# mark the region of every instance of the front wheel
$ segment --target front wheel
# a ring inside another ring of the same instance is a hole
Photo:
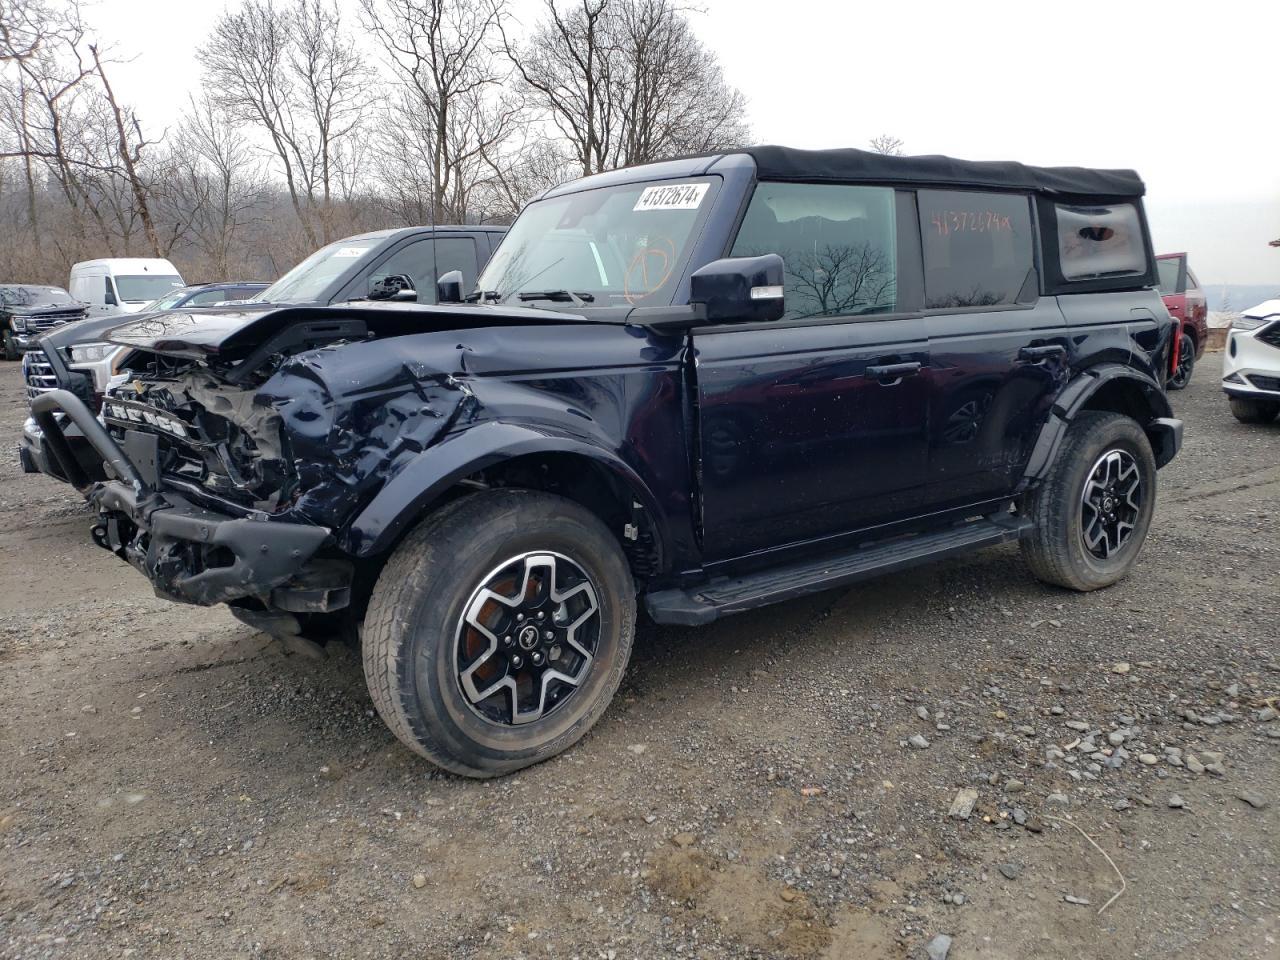
[[[11,330],[5,329],[3,332],[3,355],[5,360],[14,361],[20,358],[21,352],[18,348]]]
[[[465,776],[487,777],[505,774],[556,755],[580,739],[602,714],[618,687],[630,654],[635,626],[635,593],[631,573],[617,541],[599,519],[575,502],[537,491],[495,490],[469,495],[446,505],[415,528],[393,553],[374,588],[364,625],[363,661],[373,703],[388,726],[405,745],[443,768]]]
[[[1020,510],[1034,522],[1033,531],[1022,541],[1023,553],[1033,573],[1043,582],[1087,592],[1114,584],[1129,573],[1144,542],[1152,516],[1156,494],[1156,466],[1150,443],[1140,425],[1129,417],[1109,412],[1086,412],[1071,424],[1050,473],[1024,500]]]
[[[1180,337],[1178,362],[1175,369],[1167,382],[1168,389],[1176,390],[1185,388],[1189,383],[1193,373],[1195,362],[1195,342],[1188,333],[1183,332]]]
[[[1234,396],[1229,398],[1230,408],[1233,415],[1239,422],[1247,424],[1266,424],[1272,422],[1280,412],[1280,401]]]

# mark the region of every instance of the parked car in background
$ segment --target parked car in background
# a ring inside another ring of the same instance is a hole
[[[1273,422],[1280,413],[1280,298],[1262,303],[1245,311],[1231,322],[1224,351],[1222,388],[1228,397],[1233,415],[1242,423],[1260,424]]]
[[[94,542],[141,570],[160,595],[188,604],[226,604],[242,621],[282,636],[359,629],[371,699],[390,729],[413,750],[457,774],[494,777],[562,752],[595,724],[617,689],[631,651],[638,605],[659,623],[696,624],[1002,542],[1021,540],[1030,570],[1045,582],[1080,591],[1113,585],[1133,567],[1154,514],[1158,470],[1178,453],[1183,432],[1163,391],[1174,330],[1157,293],[1139,176],[1129,172],[762,147],[621,169],[556,187],[525,208],[464,303],[454,282],[440,304],[357,302],[411,280],[420,302],[427,282],[399,252],[359,278],[342,270],[348,303],[330,307],[172,312],[118,326],[108,338],[135,351],[102,402],[101,418],[68,390],[38,396],[32,410],[62,458],[60,413],[80,426],[115,476],[97,485],[65,463],[98,516]],[[314,276],[332,276],[341,260],[374,256],[364,242],[342,242],[316,256]]]
[[[1180,334],[1175,350],[1174,364],[1167,385],[1169,389],[1181,389],[1189,383],[1196,363],[1204,352],[1208,338],[1208,318],[1207,299],[1195,276],[1189,267],[1186,252],[1157,255],[1158,286],[1165,305],[1171,316],[1177,321]]]
[[[149,303],[186,285],[175,266],[167,259],[147,258],[105,258],[75,263],[71,269],[68,289],[74,298],[88,305],[89,317],[98,317],[141,312]]]
[[[437,278],[454,270],[462,273],[463,289],[470,289],[505,232],[505,227],[440,226],[393,229],[346,238],[318,250],[271,284],[226,283],[174,288],[147,309],[201,311],[209,310],[203,291],[216,301],[237,300],[237,310],[251,313],[286,304],[313,306],[352,300],[379,299],[433,303],[437,300]],[[106,332],[124,322],[120,315],[94,317],[47,338],[24,359],[24,374],[28,401],[55,388],[69,390],[97,412],[109,379],[121,370],[131,351],[106,339]],[[65,474],[44,448],[43,434],[33,418],[26,419],[18,453],[24,469],[65,479]],[[65,432],[68,446],[87,475],[101,480],[104,476],[101,459],[74,424],[67,423]],[[263,288],[242,297],[230,295],[253,286]]]
[[[224,282],[198,283],[178,288],[151,302],[144,307],[141,313],[149,313],[186,307],[207,306],[218,304],[253,300],[261,294],[270,284],[264,281]]]
[[[87,305],[75,301],[62,287],[27,284],[0,284],[0,330],[3,336],[3,357],[7,360],[15,360],[32,347],[37,338],[57,326],[82,319],[87,315]]]

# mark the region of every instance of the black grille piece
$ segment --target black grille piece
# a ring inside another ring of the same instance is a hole
[[[1261,390],[1280,392],[1280,378],[1255,374],[1250,374],[1246,376],[1254,387]]]
[[[1280,349],[1280,321],[1275,321],[1261,329],[1255,336],[1255,339],[1278,349]]]

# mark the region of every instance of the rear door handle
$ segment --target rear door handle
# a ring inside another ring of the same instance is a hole
[[[1060,344],[1051,344],[1050,345],[1023,347],[1018,352],[1018,361],[1037,363],[1066,354],[1066,347]]]
[[[886,385],[891,385],[905,377],[917,375],[922,367],[922,363],[918,361],[888,364],[867,365],[865,372],[868,378],[875,379]]]

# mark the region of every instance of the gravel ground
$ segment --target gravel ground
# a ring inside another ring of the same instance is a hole
[[[925,956],[963,958],[1280,958],[1280,721],[1272,720],[1280,679],[1276,641],[1280,495],[1280,426],[1243,428],[1230,417],[1208,360],[1190,389],[1173,398],[1188,427],[1184,454],[1164,472],[1152,535],[1131,579],[1100,594],[1074,595],[1033,582],[1013,546],[693,629],[643,628],[622,691],[596,730],[564,756],[500,781],[470,782],[439,773],[398,745],[374,715],[356,656],[337,646],[318,658],[290,652],[217,609],[181,608],[154,598],[138,574],[88,542],[88,516],[68,487],[20,473],[10,453],[24,415],[17,365],[0,364],[0,957],[738,958],[887,958]]]

